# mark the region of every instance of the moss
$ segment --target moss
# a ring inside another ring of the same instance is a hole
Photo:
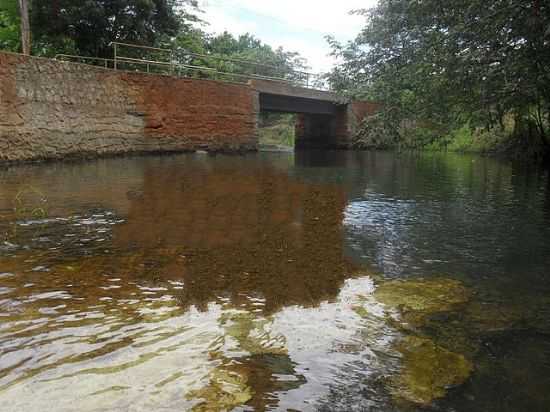
[[[395,398],[423,405],[428,405],[438,398],[445,396],[447,388],[464,383],[471,373],[473,368],[472,364],[462,355],[448,351],[436,345],[429,339],[412,336],[408,336],[399,343],[397,350],[403,354],[401,373],[392,380],[392,392]]]
[[[392,281],[381,284],[375,292],[375,298],[380,302],[388,306],[399,310],[405,323],[414,326],[419,326],[425,321],[426,317],[432,314],[452,310],[455,306],[467,302],[469,298],[469,294],[468,289],[463,286],[461,282],[451,279],[437,278],[438,279],[406,281]]]

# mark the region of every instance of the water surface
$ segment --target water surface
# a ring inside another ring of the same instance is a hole
[[[390,153],[310,152],[302,153],[263,153],[241,157],[190,155],[100,160],[82,163],[57,163],[0,169],[0,403],[12,411],[290,410],[485,411],[545,411],[550,409],[550,185],[549,174],[490,159],[455,155],[402,155]],[[444,379],[439,372],[455,373],[456,365],[439,359],[460,359],[469,365],[461,379],[429,383],[430,388],[442,386],[437,394],[409,387],[414,369],[434,379]],[[376,294],[383,290],[414,291],[411,298],[391,295],[388,302]],[[414,342],[422,342],[429,356],[408,356]]]

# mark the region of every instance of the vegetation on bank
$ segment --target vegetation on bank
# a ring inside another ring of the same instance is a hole
[[[355,11],[366,18],[366,25],[354,41],[343,45],[329,38],[334,53],[342,62],[330,74],[328,80],[333,88],[354,97],[373,99],[385,103],[382,112],[367,120],[356,142],[357,147],[442,149],[464,151],[518,151],[542,158],[550,153],[550,3],[539,0],[497,0],[490,2],[479,0],[427,1],[381,0],[374,9]]]
[[[259,129],[258,127],[260,145],[263,146],[285,148],[290,148],[294,147],[295,141],[295,115],[289,114],[263,113],[260,119]]]

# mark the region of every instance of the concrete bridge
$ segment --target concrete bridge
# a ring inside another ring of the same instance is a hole
[[[370,102],[349,101],[331,92],[316,90],[273,80],[254,79],[245,84],[133,72],[0,52],[0,161],[30,160],[150,152],[179,152],[200,150],[215,151],[252,151],[258,149],[258,121],[260,112],[298,113],[296,125],[296,148],[351,148],[352,139],[362,118],[377,111],[378,105]]]
[[[335,93],[296,86],[286,83],[262,80],[252,80],[248,83],[259,95],[259,102],[260,112],[297,113],[295,144],[296,149],[321,148],[347,149],[351,147],[352,139],[355,134],[360,123],[365,116],[375,113],[380,106],[373,102],[367,102],[351,101]]]

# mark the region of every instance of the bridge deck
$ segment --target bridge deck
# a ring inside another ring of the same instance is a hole
[[[260,94],[260,110],[265,111],[316,114],[335,115],[338,107],[347,104],[348,100],[337,94],[332,92],[300,87],[287,83],[263,80],[250,80],[247,84]]]

